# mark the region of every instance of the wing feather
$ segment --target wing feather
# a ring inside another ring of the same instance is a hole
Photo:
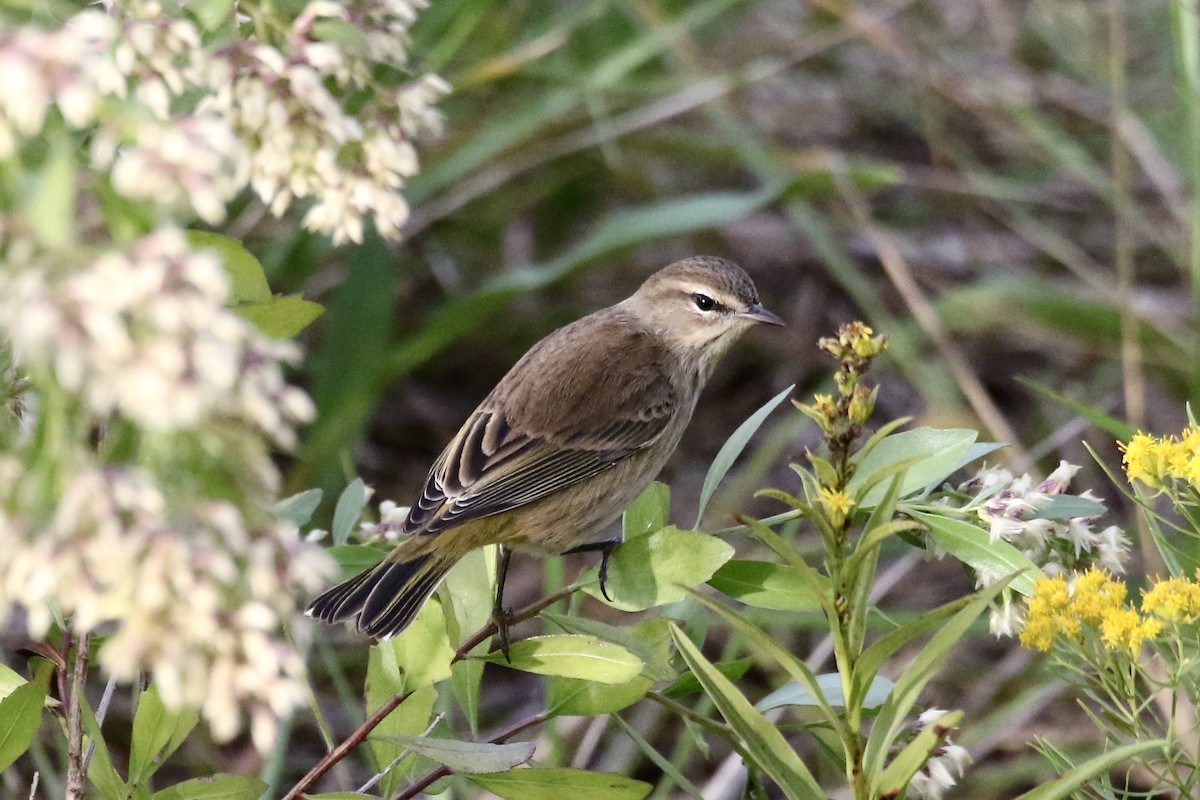
[[[664,367],[667,355],[651,337],[616,323],[611,330],[595,329],[621,320],[596,319],[594,315],[549,336],[526,354],[469,418],[432,467],[425,484],[404,525],[405,533],[435,534],[472,519],[494,515],[533,502],[603,472],[657,441],[677,411],[679,400]],[[577,363],[565,371],[554,353],[583,344],[580,339],[607,335],[618,339],[610,357]],[[611,407],[599,408],[590,396],[597,391],[614,400]],[[530,392],[531,377],[541,381],[540,392]],[[645,368],[629,370],[630,361]]]

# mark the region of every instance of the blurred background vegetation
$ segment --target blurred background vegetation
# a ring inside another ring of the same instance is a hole
[[[754,332],[720,367],[664,480],[672,486],[677,522],[690,523],[704,470],[727,435],[755,408],[792,382],[803,400],[831,374],[813,345],[840,323],[859,317],[891,337],[876,418],[913,414],[921,425],[974,427],[1011,446],[997,455],[1014,469],[1045,474],[1063,458],[1086,466],[1077,483],[1109,499],[1116,522],[1134,524],[1081,443],[1116,464],[1118,424],[1094,425],[1098,414],[1161,433],[1179,430],[1199,379],[1194,318],[1200,121],[1194,4],[1161,0],[892,0],[887,2],[614,0],[603,2],[437,0],[414,29],[415,67],[447,78],[446,135],[422,150],[423,171],[406,192],[415,210],[405,244],[336,249],[249,204],[228,225],[266,264],[275,292],[303,292],[329,309],[306,333],[310,354],[302,375],[321,411],[289,469],[290,489],[325,486],[327,498],[358,473],[385,498],[407,504],[433,458],[473,407],[528,346],[558,325],[627,296],[649,272],[679,257],[704,252],[735,259],[756,279],[766,304],[789,322],[787,330]],[[966,710],[961,740],[977,759],[959,796],[1006,798],[1048,776],[1048,766],[1025,745],[1032,735],[1049,734],[1067,751],[1095,748],[1072,702],[1028,654],[981,631],[963,649],[926,704]],[[777,413],[711,507],[706,528],[724,527],[734,509],[766,513],[778,509],[749,495],[766,485],[796,488],[785,466],[819,441],[799,413]],[[969,590],[957,568],[903,558],[886,571],[877,601],[891,612],[914,611]],[[576,750],[582,731],[546,730],[580,765],[658,780],[657,770],[613,727]],[[533,684],[498,669],[487,677],[493,720],[512,716]],[[819,648],[813,620],[762,614],[799,653]],[[543,591],[540,568],[518,561],[514,600]],[[686,756],[687,773],[703,786],[725,754]],[[655,710],[638,707],[626,717],[642,734],[657,738]],[[772,677],[751,672],[747,679],[769,689]],[[297,747],[297,768],[315,756]]]

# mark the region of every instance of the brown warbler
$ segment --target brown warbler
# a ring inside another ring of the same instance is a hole
[[[611,550],[620,540],[593,541],[657,475],[681,439],[703,387],[720,357],[754,323],[784,324],[761,304],[754,283],[739,266],[721,258],[698,256],[676,262],[649,277],[630,298],[556,330],[531,348],[478,406],[432,466],[421,493],[401,528],[408,537],[377,565],[320,595],[306,613],[331,623],[356,617],[359,631],[384,639],[408,626],[450,568],[469,551],[490,544],[503,545],[495,606],[499,614],[508,549],[551,555],[594,549]]]

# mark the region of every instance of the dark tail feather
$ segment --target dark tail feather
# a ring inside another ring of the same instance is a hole
[[[333,624],[358,616],[358,630],[376,638],[387,638],[400,632],[410,624],[446,573],[449,565],[443,566],[431,561],[428,555],[401,562],[386,560],[325,592],[309,605],[306,614]]]

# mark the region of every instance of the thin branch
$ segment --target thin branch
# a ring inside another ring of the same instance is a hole
[[[378,725],[412,693],[403,692],[392,696],[373,713],[340,744],[328,753],[284,796],[283,800],[298,800],[310,787],[367,738]],[[536,615],[546,608],[568,597],[584,585],[576,582],[553,593],[542,599],[511,614],[507,620],[509,624],[522,621]],[[491,620],[461,644],[450,661],[455,663],[469,656],[472,650],[497,632],[498,627],[495,621]]]
[[[70,684],[67,714],[67,758],[68,764],[65,797],[69,800],[83,800],[86,771],[84,764],[83,747],[82,707],[84,700],[83,691],[86,680],[90,642],[89,633],[79,633],[75,641],[75,653]]]

